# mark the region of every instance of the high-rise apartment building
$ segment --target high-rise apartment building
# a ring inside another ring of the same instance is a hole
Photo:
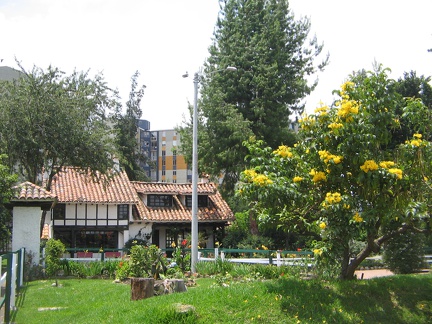
[[[142,165],[143,168],[152,182],[161,182],[184,183],[191,182],[192,173],[185,161],[184,156],[178,154],[178,149],[180,145],[180,135],[174,129],[164,130],[150,131],[150,122],[146,120],[139,120],[138,125],[138,140],[141,151],[148,157],[148,162]]]

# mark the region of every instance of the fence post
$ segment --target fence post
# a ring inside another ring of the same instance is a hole
[[[219,255],[219,248],[216,247],[214,250],[214,254],[215,260],[218,259]]]
[[[224,260],[225,259],[225,255],[224,251],[221,251],[221,259]]]
[[[15,304],[17,285],[17,266],[18,252],[14,252],[13,254],[12,252],[11,272],[11,297],[10,295],[11,310],[15,310],[16,309]]]
[[[273,259],[272,255],[271,250],[268,251],[269,257],[269,265],[273,265]]]
[[[16,281],[18,289],[22,287],[23,285],[23,274],[24,268],[25,252],[25,248],[21,248],[21,249],[16,252],[18,252],[17,277],[17,281]]]
[[[277,260],[276,262],[278,267],[282,266],[281,265],[281,254],[279,250],[277,252]]]
[[[10,253],[6,254],[7,266],[6,281],[5,302],[4,306],[5,308],[4,315],[4,319],[5,323],[10,323],[10,314],[11,310],[10,303],[10,299],[12,291],[11,292],[12,274],[12,255],[13,254]]]

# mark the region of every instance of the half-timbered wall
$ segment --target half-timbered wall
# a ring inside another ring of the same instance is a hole
[[[118,227],[127,228],[131,217],[132,209],[132,205],[129,205],[128,217],[125,219],[119,219],[118,210],[118,204],[71,204],[65,204],[65,209],[63,214],[58,214],[54,213],[53,222],[54,226],[61,226],[100,227]]]

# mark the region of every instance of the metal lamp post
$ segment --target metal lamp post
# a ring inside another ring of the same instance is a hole
[[[196,273],[196,264],[198,260],[198,187],[198,119],[198,95],[199,73],[195,72],[193,80],[194,86],[194,94],[193,117],[193,139],[192,146],[193,144],[192,159],[192,200],[191,235],[191,273]],[[236,71],[238,68],[230,66],[223,70],[232,71]],[[187,73],[182,77],[188,77]],[[213,72],[214,73],[222,70],[218,70]]]

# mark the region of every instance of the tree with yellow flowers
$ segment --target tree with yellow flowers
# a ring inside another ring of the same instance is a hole
[[[262,142],[252,139],[244,144],[249,148],[251,168],[243,172],[237,193],[250,203],[250,207],[258,216],[259,221],[276,223],[286,229],[298,231],[305,230],[316,232],[321,238],[311,243],[317,262],[317,268],[324,275],[337,276],[343,279],[351,279],[360,263],[373,253],[378,253],[385,242],[411,231],[426,231],[426,223],[430,221],[429,208],[431,193],[432,145],[421,132],[429,122],[428,118],[418,118],[419,114],[428,115],[427,108],[418,100],[403,98],[395,92],[386,70],[379,66],[372,72],[363,72],[351,76],[338,92],[340,99],[330,107],[322,106],[316,109],[315,113],[302,119],[298,143],[292,147],[281,145],[276,151],[264,146]],[[398,135],[401,125],[408,126],[412,133],[402,141]],[[360,243],[361,249],[353,249],[354,242]]]

